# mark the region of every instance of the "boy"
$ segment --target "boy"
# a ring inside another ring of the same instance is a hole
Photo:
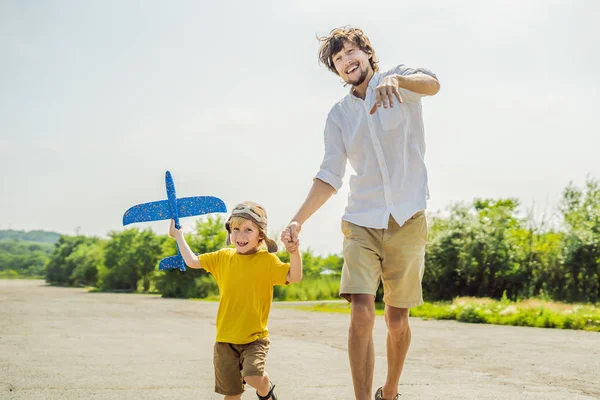
[[[299,282],[302,277],[302,262],[297,242],[285,242],[286,248],[290,254],[290,263],[284,263],[274,254],[277,250],[277,244],[267,236],[267,214],[263,207],[253,202],[244,202],[235,207],[225,225],[227,232],[227,245],[233,244],[236,248],[225,248],[218,251],[196,256],[186,242],[182,231],[175,228],[173,220],[168,234],[176,240],[183,258],[190,268],[203,268],[214,276],[218,284],[221,298],[217,315],[217,336],[214,350],[215,392],[225,395],[225,400],[240,400],[246,383],[255,388],[258,398],[262,400],[278,400],[274,390],[275,385],[271,382],[265,368],[266,357],[270,343],[267,326],[270,309],[273,297],[273,286]],[[268,251],[259,247],[265,243]]]

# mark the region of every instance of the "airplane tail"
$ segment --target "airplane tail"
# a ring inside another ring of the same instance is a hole
[[[181,255],[175,255],[177,256],[173,256],[165,258],[160,261],[158,269],[160,270],[164,270],[179,269],[183,272],[187,270],[186,269],[185,263]]]

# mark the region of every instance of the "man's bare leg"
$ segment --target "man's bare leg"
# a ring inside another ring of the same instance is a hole
[[[351,320],[349,329],[348,346],[349,357],[356,400],[371,400],[372,385],[373,381],[374,360],[373,330],[375,318],[375,296],[364,294],[352,294],[351,311]]]
[[[241,400],[241,395],[242,397],[241,393],[240,395],[231,396],[225,395],[224,400]]]
[[[405,308],[397,308],[386,305],[385,310],[385,319],[388,331],[386,341],[388,369],[386,382],[383,388],[383,399],[392,399],[397,394],[399,381],[405,360],[411,341],[411,332],[409,322],[409,309]]]

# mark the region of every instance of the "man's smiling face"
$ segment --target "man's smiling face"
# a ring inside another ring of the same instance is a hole
[[[339,76],[347,83],[355,87],[362,84],[372,70],[368,54],[362,50],[355,44],[351,42],[345,42],[343,49],[331,57],[332,61]]]

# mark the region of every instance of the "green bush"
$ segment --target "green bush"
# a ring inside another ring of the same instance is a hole
[[[17,271],[10,269],[6,270],[0,271],[0,279],[17,279],[21,278],[21,277]]]
[[[90,258],[94,261],[101,262],[101,260],[87,254],[98,244],[99,239],[91,237],[91,238],[80,235],[76,236],[68,236],[62,235],[54,246],[54,250],[50,256],[46,265],[46,281],[51,284],[56,285],[75,285],[79,276],[85,275],[90,276],[87,274],[81,274],[75,271],[79,264]],[[98,264],[89,267],[99,268]]]
[[[452,205],[447,215],[434,215],[431,219],[429,241],[426,250],[426,266],[423,279],[423,294],[427,301],[449,301],[460,296],[487,297],[509,301],[531,298],[582,303],[600,302],[600,182],[588,177],[582,189],[571,184],[564,190],[557,214],[561,221],[536,221],[529,212],[525,217],[517,199],[475,199],[472,204]],[[60,236],[48,257],[49,243],[13,243],[14,238],[24,236],[17,232],[7,232],[8,241],[0,241],[0,270],[15,270],[21,276],[38,276],[44,270],[47,282],[58,285],[95,285],[101,290],[147,290],[155,286],[164,297],[197,297],[214,292],[214,286],[203,271],[187,270],[184,274],[156,272],[158,259],[176,254],[175,241],[164,235],[156,235],[148,230],[129,229],[121,232],[112,232],[108,241],[80,236]],[[318,256],[309,249],[303,249],[304,278],[301,283],[273,289],[277,300],[321,300],[338,298],[339,279],[344,259],[338,255]],[[581,326],[581,319],[559,318],[542,310],[538,316],[528,311],[516,316],[481,315],[478,310],[455,309],[436,310],[445,318],[453,317],[476,322],[484,318],[502,323],[512,318],[514,323],[529,326]],[[222,217],[199,219],[195,231],[185,235],[192,249],[199,253],[212,252],[224,247],[226,234]],[[277,254],[282,261],[289,261],[289,255],[284,251]],[[332,271],[335,275],[320,275],[325,270]],[[381,301],[383,291],[379,289],[376,298]],[[33,237],[41,240],[41,234],[37,233]],[[584,326],[596,324],[593,319]]]
[[[460,311],[456,317],[458,321],[464,322],[475,323],[487,323],[487,318],[479,307],[467,306]]]
[[[274,300],[285,301],[298,301],[339,299],[339,277],[331,276],[326,276],[326,277],[303,279],[301,282],[283,286],[274,286]]]
[[[423,305],[410,309],[410,316],[416,317],[437,319],[444,320],[452,320],[457,319],[457,314],[456,312],[457,308],[450,305],[446,303],[437,304],[429,303],[424,303]]]
[[[193,297],[204,298],[219,295],[219,289],[217,283],[215,279],[212,275],[207,275],[196,278],[195,282],[197,289],[197,296]]]
[[[560,303],[542,301],[504,302],[478,298],[457,298],[452,303],[446,302],[433,303],[427,302],[420,306],[410,309],[410,316],[428,319],[455,319],[461,322],[535,327],[544,328],[575,329],[600,332],[600,305],[581,304],[577,305],[567,305]],[[296,307],[309,311],[349,313],[351,308],[348,304],[330,303],[321,303],[317,305]],[[384,315],[384,303],[376,303],[376,315]]]

